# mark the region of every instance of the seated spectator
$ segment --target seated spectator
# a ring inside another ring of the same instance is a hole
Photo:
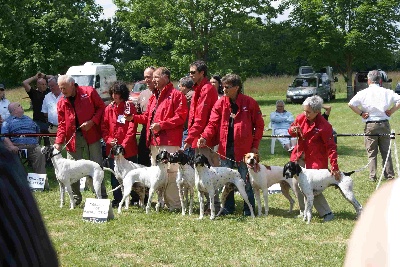
[[[26,149],[27,155],[28,160],[32,163],[33,172],[40,174],[46,174],[45,163],[45,156],[41,153],[41,149],[38,142],[38,137],[22,137],[17,136],[13,137],[3,137],[4,144],[13,154],[18,154],[21,149]],[[24,110],[22,106],[16,102],[12,102],[8,107],[9,113],[10,111],[10,116],[3,122],[1,130],[2,134],[19,134],[36,133],[40,133],[40,129],[34,121],[30,118],[24,114]],[[45,185],[45,189],[48,190],[49,188],[48,180],[46,179]]]
[[[10,103],[10,102],[5,96],[5,88],[4,84],[0,84],[0,128],[3,121],[4,121],[8,118],[10,114],[8,110],[8,106]]]
[[[291,124],[294,120],[294,118],[292,114],[284,109],[285,106],[284,101],[280,100],[279,99],[276,103],[276,111],[271,113],[270,115],[271,125],[274,130],[273,134],[276,135],[289,135],[288,130]],[[296,144],[296,138],[279,137],[278,140],[282,145],[284,149],[291,152]]]

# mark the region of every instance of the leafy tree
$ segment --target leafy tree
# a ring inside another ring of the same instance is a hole
[[[282,0],[283,5],[290,5],[294,8],[291,13],[291,21],[295,27],[298,27],[303,34],[302,44],[309,52],[309,61],[318,67],[329,64],[333,66],[342,73],[347,81],[348,86],[347,97],[350,98],[354,95],[351,86],[351,80],[353,69],[364,68],[368,66],[378,65],[387,61],[392,58],[392,51],[398,49],[399,33],[399,29],[396,23],[400,22],[400,2],[396,0],[311,0]]]
[[[266,14],[268,18],[275,15],[276,10],[269,5],[271,1],[263,0],[246,0],[242,1],[224,0],[215,1],[211,0],[154,0],[150,1],[116,0],[115,2],[119,10],[117,16],[125,28],[129,30],[132,39],[141,43],[148,47],[139,60],[134,60],[131,64],[141,69],[150,64],[168,66],[176,79],[187,73],[189,63],[200,58],[209,63],[210,70],[221,73],[234,72],[247,76],[257,70],[258,64],[262,64],[262,48],[265,36],[261,34],[265,28],[260,18],[253,18],[257,14]]]

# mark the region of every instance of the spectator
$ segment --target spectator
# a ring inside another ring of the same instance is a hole
[[[293,116],[290,112],[285,110],[285,106],[284,101],[280,100],[279,99],[276,103],[276,110],[275,112],[271,112],[270,117],[271,125],[274,130],[273,134],[276,135],[288,135],[288,130],[291,124],[294,120]],[[279,142],[282,144],[283,148],[290,152],[290,150],[291,152],[296,144],[296,138],[278,137]]]
[[[131,115],[136,114],[136,108],[132,102],[128,102],[129,96],[129,90],[125,83],[117,81],[110,87],[109,92],[110,96],[113,101],[105,108],[103,119],[101,125],[101,130],[103,139],[106,144],[106,154],[111,156],[108,159],[111,170],[114,169],[114,160],[113,155],[110,155],[111,148],[118,143],[123,146],[125,150],[124,158],[132,162],[137,163],[137,159],[138,149],[136,139],[137,124],[133,122],[129,122],[125,120],[126,110]],[[122,194],[121,190],[115,190],[113,193],[114,198],[112,202],[112,207],[118,207],[118,206],[122,199]],[[115,176],[112,173],[111,178],[111,185],[113,189],[120,185]],[[139,196],[133,190],[131,193],[132,200],[130,201],[133,203],[139,201]]]
[[[191,100],[193,96],[194,93],[193,88],[193,83],[194,85],[192,78],[186,76],[182,78],[181,78],[179,82],[179,89],[185,96],[187,101],[188,111],[190,108]],[[184,146],[184,141],[186,138],[188,134],[188,118],[187,118],[185,123],[184,126],[183,136],[182,147]],[[189,154],[195,155],[189,151],[194,150],[191,148],[189,148],[185,151]]]
[[[141,92],[138,98],[138,102],[137,113],[142,115],[147,109],[148,102],[150,98],[156,89],[153,82],[153,73],[156,67],[150,66],[144,70],[144,77],[146,84],[147,88]],[[151,166],[150,157],[150,150],[146,143],[146,124],[144,124],[141,131],[139,140],[138,149],[138,163],[147,166]]]
[[[156,156],[160,150],[165,150],[171,153],[176,152],[180,147],[182,139],[183,126],[187,116],[187,107],[185,97],[182,93],[174,88],[170,80],[170,71],[164,67],[158,67],[153,74],[153,80],[156,90],[150,98],[146,112],[141,115],[133,115],[133,120],[138,123],[146,124],[147,138],[147,144],[150,148],[152,165],[156,164]],[[165,192],[165,202],[170,210],[180,209],[181,207],[176,179],[178,165],[175,163],[169,165],[168,174],[168,181]],[[132,118],[126,118],[129,120]]]
[[[309,97],[303,102],[304,113],[297,116],[295,120],[290,127],[288,131],[291,136],[297,137],[298,143],[292,151],[290,159],[292,162],[297,161],[300,166],[310,169],[328,169],[328,157],[330,160],[331,172],[338,181],[341,176],[337,160],[337,156],[336,145],[333,139],[332,132],[332,127],[329,123],[321,114],[321,110],[323,102],[322,98],[316,95],[315,96]],[[321,194],[314,196],[314,205],[320,216],[324,218],[324,221],[330,221],[335,218],[323,194]],[[296,185],[299,204],[301,211],[304,211],[304,199],[297,185]]]
[[[368,72],[368,83],[369,87],[360,91],[352,98],[348,104],[349,106],[354,112],[362,117],[362,121],[366,123],[363,133],[376,136],[365,136],[364,141],[369,160],[372,160],[369,165],[369,181],[376,181],[377,158],[378,150],[380,151],[384,164],[385,160],[388,159],[384,172],[384,177],[387,179],[391,179],[395,177],[390,150],[390,133],[391,131],[389,121],[391,115],[400,108],[400,96],[390,89],[386,89],[379,86],[381,79],[380,71],[375,70]]]
[[[32,164],[33,172],[40,174],[46,174],[45,161],[45,156],[41,152],[41,148],[38,142],[38,137],[22,137],[16,136],[14,137],[4,137],[4,143],[9,150],[14,154],[18,154],[20,149],[26,150],[27,154],[27,158]],[[1,130],[2,134],[13,134],[40,133],[40,130],[36,123],[30,118],[24,114],[24,110],[22,106],[16,102],[12,102],[8,107],[10,115],[3,123]],[[46,179],[44,189],[48,190],[49,188],[48,179]]]
[[[52,76],[48,81],[48,85],[51,91],[51,92],[46,95],[43,101],[42,110],[42,111],[48,122],[49,127],[48,128],[49,133],[57,133],[58,125],[57,103],[61,98],[62,96],[61,91],[57,83],[58,76]],[[51,145],[54,145],[55,141],[55,137],[50,137],[49,140]]]
[[[212,110],[210,119],[206,127],[198,140],[198,146],[202,147],[206,145],[208,140],[212,139],[219,131],[219,148],[218,152],[222,156],[221,161],[221,166],[230,168],[237,167],[240,174],[245,183],[246,192],[253,209],[255,204],[253,191],[250,182],[246,177],[248,172],[247,167],[243,160],[244,155],[249,152],[258,153],[258,148],[263,134],[264,122],[259,105],[254,99],[241,93],[242,91],[242,82],[239,76],[235,74],[228,74],[222,78],[222,84],[225,96],[220,98],[215,104]],[[221,214],[232,214],[235,210],[234,193],[232,190],[229,194],[226,200],[225,209]],[[251,216],[248,205],[244,202],[244,216]]]
[[[57,255],[48,234],[36,202],[31,192],[27,182],[27,175],[20,161],[15,154],[7,150],[2,142],[0,142],[0,194],[1,198],[0,205],[0,239],[1,249],[0,258],[1,266],[41,266],[52,267],[59,266]]]
[[[45,116],[42,112],[42,106],[45,95],[50,92],[47,86],[47,79],[52,77],[51,75],[47,75],[39,72],[37,74],[31,77],[24,80],[22,84],[30,99],[33,107],[33,121],[38,125],[40,129],[40,133],[45,134],[49,133],[48,128],[48,124]],[[44,137],[43,139],[46,146],[50,145],[49,137]],[[33,89],[29,84],[36,80],[37,89]],[[41,138],[39,138],[39,145],[41,142]]]
[[[328,122],[331,110],[331,106],[329,105],[324,105],[326,104],[322,105],[322,109],[324,109],[325,110],[323,114],[322,115]],[[337,144],[337,132],[333,129],[334,142]]]
[[[83,154],[85,149],[90,160],[97,162],[101,167],[102,165],[101,130],[100,126],[102,116],[104,111],[105,105],[96,90],[89,86],[79,86],[71,76],[67,75],[61,75],[58,79],[58,84],[63,96],[59,101],[57,105],[58,121],[58,130],[54,147],[61,152],[63,143],[66,143],[67,158],[76,160],[83,159]],[[75,204],[79,205],[83,199],[80,190],[80,180],[71,185],[74,196]],[[102,198],[107,198],[106,188],[103,181],[101,187]]]
[[[2,124],[10,115],[8,108],[8,106],[10,103],[10,101],[6,98],[5,93],[5,88],[4,84],[0,84],[0,128]]]
[[[210,82],[214,87],[217,90],[218,94],[218,98],[222,97],[224,94],[221,81],[221,76],[219,75],[213,75],[210,80]]]

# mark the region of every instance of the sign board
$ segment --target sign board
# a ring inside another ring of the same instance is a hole
[[[101,223],[105,222],[109,219],[113,219],[114,217],[113,210],[111,206],[111,200],[109,199],[104,199],[86,198],[85,205],[83,212],[83,219],[92,222]]]
[[[27,178],[28,183],[31,190],[34,190],[43,191],[44,189],[45,182],[47,178],[47,174],[28,173]]]

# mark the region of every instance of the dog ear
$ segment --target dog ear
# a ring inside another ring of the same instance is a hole
[[[260,162],[259,158],[259,154],[258,153],[254,153],[256,161],[258,164]]]
[[[302,168],[301,167],[298,163],[295,164],[296,170],[296,175],[298,175],[302,172]]]

